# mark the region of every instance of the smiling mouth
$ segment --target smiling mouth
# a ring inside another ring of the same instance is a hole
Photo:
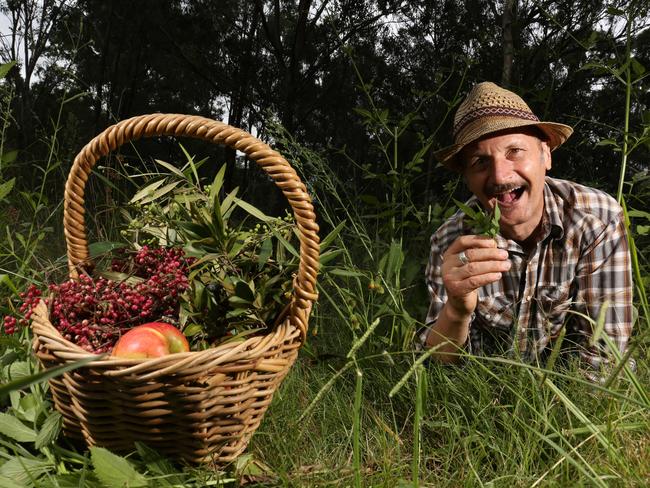
[[[520,199],[523,194],[525,190],[524,185],[519,187],[513,188],[507,191],[495,194],[494,196],[500,204],[510,204],[514,203]]]

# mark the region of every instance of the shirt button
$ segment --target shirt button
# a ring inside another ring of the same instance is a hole
[[[487,320],[491,320],[492,317],[491,314],[490,315],[489,313],[485,315],[485,319]]]

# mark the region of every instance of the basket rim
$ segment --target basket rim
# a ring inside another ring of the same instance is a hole
[[[174,373],[174,371],[209,361],[215,367],[231,364],[230,359],[237,356],[236,361],[255,361],[257,357],[288,340],[297,343],[296,348],[301,345],[300,331],[287,317],[284,322],[271,329],[266,333],[249,337],[239,342],[226,343],[203,350],[175,353],[155,358],[141,358],[131,359],[119,358],[105,354],[98,354],[87,351],[62,336],[49,320],[47,307],[42,299],[32,312],[32,327],[35,337],[34,349],[44,345],[51,354],[64,363],[68,363],[93,357],[98,359],[85,365],[84,368],[99,368],[104,369],[103,374],[110,376],[126,376],[138,374],[140,379],[152,379]],[[281,369],[281,366],[273,366],[267,359],[266,364],[253,365],[251,369]],[[152,372],[141,375],[148,370]],[[110,372],[104,368],[110,368]]]

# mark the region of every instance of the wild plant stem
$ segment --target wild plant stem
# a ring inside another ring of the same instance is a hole
[[[355,488],[361,488],[361,481],[360,436],[362,387],[363,379],[363,373],[357,368],[356,375],[353,428],[353,460],[354,482]]]
[[[629,62],[631,55],[631,29],[632,19],[628,18],[626,29],[627,29],[626,50],[626,59],[628,62],[625,69],[626,83],[626,95],[624,119],[623,147],[622,149],[621,164],[618,187],[617,194],[617,200],[620,204],[622,201],[623,185],[624,185],[628,151],[629,127],[631,96],[632,85],[631,74],[631,67]]]
[[[424,389],[425,381],[426,381],[424,367],[420,364],[416,369],[415,375],[416,383],[416,391],[415,414],[413,430],[413,442],[412,465],[412,478],[414,488],[419,488],[419,482],[420,461],[421,441],[421,422],[423,406]]]

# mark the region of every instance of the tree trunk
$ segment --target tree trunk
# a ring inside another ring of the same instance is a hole
[[[512,24],[513,24],[515,0],[505,0],[502,18],[503,40],[503,59],[501,85],[507,89],[511,84],[513,60],[514,56],[513,31]]]

